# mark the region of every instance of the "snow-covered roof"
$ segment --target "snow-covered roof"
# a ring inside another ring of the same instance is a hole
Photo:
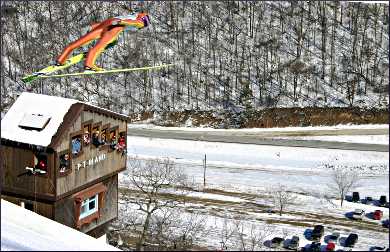
[[[16,251],[27,250],[50,251],[56,250],[83,251],[119,251],[119,249],[71,228],[49,219],[4,200],[1,198],[1,250],[11,250]]]
[[[50,145],[52,138],[56,133],[62,122],[65,116],[73,104],[81,103],[108,113],[114,114],[121,117],[126,117],[125,115],[119,114],[90,104],[73,99],[45,95],[26,92],[23,92],[14,103],[2,120],[1,123],[1,138],[22,143],[46,147]]]

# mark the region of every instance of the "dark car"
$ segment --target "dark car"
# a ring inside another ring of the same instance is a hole
[[[314,240],[320,240],[324,233],[324,226],[320,225],[316,225],[315,227],[314,225],[314,228],[312,232],[311,238]]]
[[[352,233],[346,238],[345,243],[345,247],[354,247],[354,246],[358,240],[358,235],[354,233]]]
[[[299,237],[297,236],[293,236],[289,243],[287,248],[294,250],[296,250],[299,246]]]
[[[280,247],[282,243],[284,240],[284,238],[276,237],[275,237],[271,240],[271,244],[270,246],[271,248],[275,248]]]
[[[387,202],[387,199],[385,195],[381,195],[383,196],[380,196],[379,202],[380,206],[385,206]]]
[[[329,242],[337,243],[338,240],[340,236],[340,233],[338,232],[333,232],[330,236],[329,234],[328,241]]]
[[[321,243],[314,242],[313,241],[311,245],[310,243],[310,246],[305,249],[305,251],[316,252],[320,252],[321,250]]]
[[[370,251],[385,251],[386,249],[386,247],[384,246],[374,246],[370,248]]]
[[[361,199],[360,198],[359,192],[353,192],[352,195],[352,200],[353,202],[357,202]]]

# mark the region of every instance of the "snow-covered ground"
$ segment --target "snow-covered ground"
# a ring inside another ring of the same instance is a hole
[[[319,126],[297,127],[293,127],[271,128],[254,128],[232,129],[216,129],[208,127],[196,127],[198,128],[190,127],[164,127],[142,122],[137,124],[136,122],[128,125],[129,128],[139,128],[165,130],[196,131],[204,131],[237,132],[254,132],[291,131],[317,131],[351,129],[389,129],[389,124],[366,124],[362,125],[346,124],[342,124],[334,126]]]
[[[24,251],[28,250],[49,251],[61,250],[64,251],[117,251],[118,249],[99,240],[89,236],[76,230],[46,218],[2,199],[1,202],[1,251]]]
[[[305,140],[311,140],[328,141],[345,142],[356,143],[377,144],[385,145],[389,145],[389,135],[341,135],[337,136],[314,136],[292,137],[272,137],[276,139]]]
[[[326,227],[325,236],[336,230],[341,231],[341,236],[345,238],[351,231],[359,234],[359,241],[354,250],[368,250],[371,246],[380,245],[388,246],[388,233],[381,230],[381,222],[365,217],[362,226],[346,218],[345,214],[357,208],[364,209],[368,213],[380,208],[384,213],[384,218],[389,218],[389,209],[359,203],[345,202],[342,208],[338,200],[326,201],[324,196],[333,193],[328,186],[332,183],[329,169],[324,164],[343,166],[347,169],[355,169],[360,175],[359,185],[352,191],[359,191],[361,199],[368,196],[378,199],[382,194],[389,198],[389,152],[359,151],[259,145],[196,141],[151,138],[128,136],[128,156],[142,158],[168,157],[174,160],[201,189],[203,184],[203,160],[206,154],[207,163],[206,176],[207,189],[223,190],[225,194],[194,192],[187,196],[200,200],[198,204],[194,204],[194,208],[206,215],[204,208],[210,211],[207,224],[214,232],[203,242],[212,248],[219,248],[218,232],[224,219],[232,217],[234,211],[245,212],[244,221],[248,227],[251,224],[264,225],[264,221],[282,221],[272,225],[274,230],[273,236],[282,235],[287,232],[289,237],[296,235],[301,237],[300,247],[312,243],[305,238],[304,233],[309,226],[323,223]],[[236,204],[253,203],[272,207],[269,198],[263,197],[269,188],[280,183],[284,185],[298,197],[296,204],[287,210],[294,211],[286,214],[281,217],[275,214],[264,213],[253,207],[241,207]],[[383,144],[388,135],[378,137],[362,136],[348,136],[351,142],[379,143]],[[203,199],[219,200],[226,202],[227,206],[200,206]],[[126,176],[127,172],[123,172],[120,176],[120,186],[126,187],[130,184]],[[309,127],[307,128],[294,128],[294,130],[327,129],[336,127]],[[379,128],[388,128],[388,125],[369,125],[366,129]],[[332,141],[340,140],[345,141],[344,136],[332,136]],[[363,128],[352,125],[348,126],[337,126],[337,128]],[[306,226],[294,225],[294,222],[310,223]],[[216,213],[216,209],[225,212],[222,216]],[[245,129],[249,131],[263,131],[264,129]],[[254,197],[240,196],[236,194],[251,195]],[[266,129],[279,131],[284,129]],[[226,130],[230,131],[245,131],[243,130]],[[306,214],[313,215],[310,219]],[[186,128],[182,130],[195,130]],[[147,125],[142,127],[151,127]]]

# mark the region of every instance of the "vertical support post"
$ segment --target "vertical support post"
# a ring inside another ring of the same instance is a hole
[[[203,179],[204,183],[204,189],[206,186],[206,155],[205,153],[203,162],[204,172],[204,181]]]

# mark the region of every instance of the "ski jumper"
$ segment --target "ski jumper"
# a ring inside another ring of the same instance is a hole
[[[136,30],[141,29],[149,25],[150,20],[148,14],[143,13],[130,14],[132,15],[120,16],[116,17],[105,20],[99,23],[92,24],[89,32],[77,40],[69,44],[63,51],[61,55],[57,59],[57,63],[62,66],[74,49],[84,46],[97,39],[99,39],[95,45],[88,51],[84,65],[85,69],[91,69],[96,71],[103,70],[95,65],[95,61],[104,50],[108,46],[116,42],[119,35],[125,30]]]

